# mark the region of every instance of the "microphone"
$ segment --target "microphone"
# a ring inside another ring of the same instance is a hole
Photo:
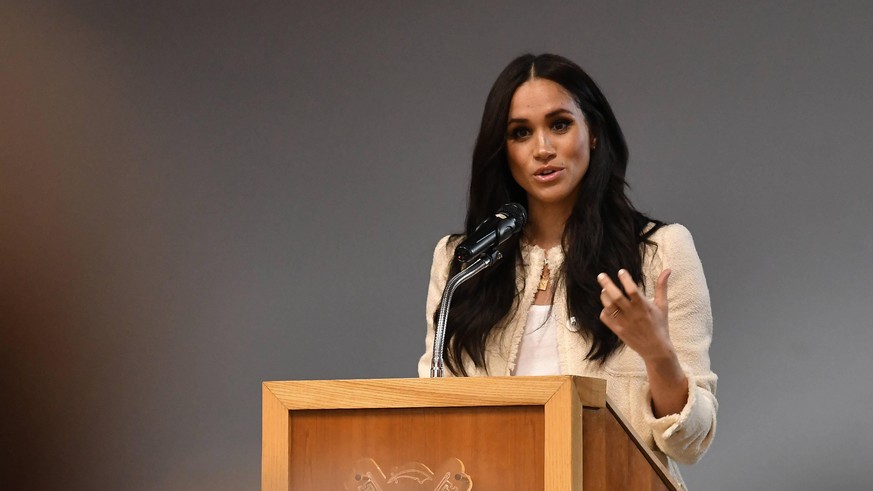
[[[431,377],[444,377],[444,360],[446,325],[452,296],[457,287],[502,258],[498,246],[515,234],[521,231],[527,220],[527,213],[523,206],[516,203],[509,203],[502,206],[494,216],[490,217],[480,224],[455,251],[456,258],[463,263],[473,262],[449,279],[443,289],[437,322],[434,332],[433,355],[431,365]]]
[[[475,259],[506,241],[511,236],[521,231],[527,220],[527,213],[522,205],[515,203],[509,203],[502,206],[494,216],[490,217],[476,227],[473,233],[456,248],[455,255],[460,262],[465,263]]]

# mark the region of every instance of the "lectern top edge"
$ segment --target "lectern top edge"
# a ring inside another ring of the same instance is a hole
[[[567,384],[572,384],[583,406],[590,407],[606,407],[605,380],[574,376],[551,376],[547,377],[487,377],[422,379],[375,379],[284,381],[270,381],[262,383],[288,410],[331,409],[443,407],[543,405],[559,390]]]

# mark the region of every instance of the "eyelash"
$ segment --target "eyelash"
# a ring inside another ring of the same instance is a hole
[[[523,126],[519,126],[512,129],[508,134],[508,138],[512,140],[520,140],[525,138],[530,135],[530,130]],[[551,123],[551,128],[558,133],[565,133],[572,125],[574,121],[567,119],[559,119]],[[561,129],[556,127],[561,126]]]
[[[553,128],[557,125],[563,125],[563,129],[556,131],[563,132],[567,130],[568,130],[571,125],[572,127],[573,122],[572,120],[566,119],[559,119],[561,120],[556,120],[552,125]]]
[[[512,140],[519,140],[524,138],[529,135],[529,131],[526,127],[515,127],[508,133],[508,138]],[[520,134],[523,132],[528,133],[524,135]]]

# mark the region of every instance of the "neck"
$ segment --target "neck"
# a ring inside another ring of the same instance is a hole
[[[571,212],[571,208],[564,206],[549,205],[536,202],[529,202],[528,210],[529,220],[525,228],[525,234],[532,243],[544,249],[548,249],[561,244],[565,226]]]

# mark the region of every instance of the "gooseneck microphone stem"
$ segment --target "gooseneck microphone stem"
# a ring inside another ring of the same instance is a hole
[[[434,335],[433,352],[431,367],[431,378],[444,377],[444,347],[447,319],[452,297],[457,287],[494,263],[502,258],[502,255],[495,246],[491,251],[482,255],[468,267],[453,276],[447,283],[443,291],[441,301],[437,324]]]

